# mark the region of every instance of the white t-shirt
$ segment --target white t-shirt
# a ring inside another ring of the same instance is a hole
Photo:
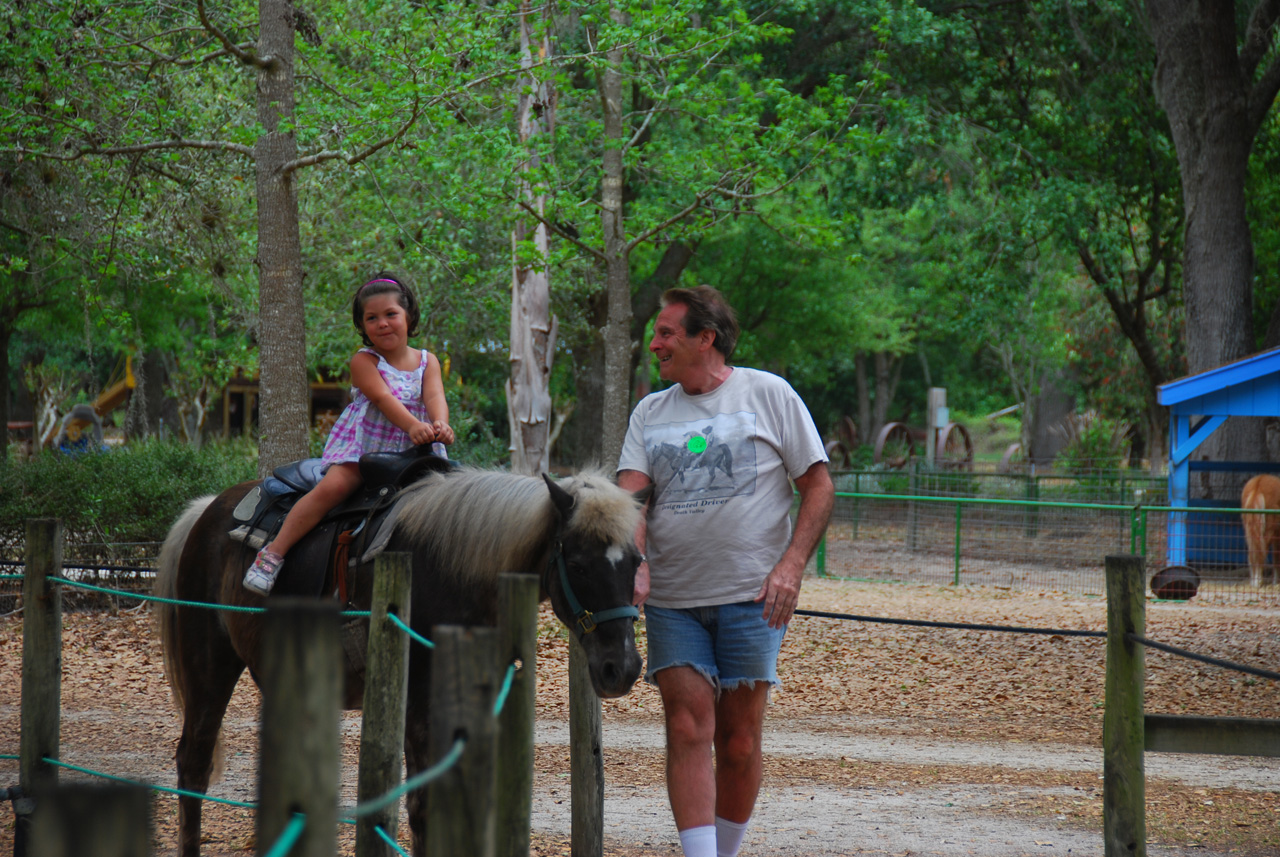
[[[644,473],[655,483],[648,514],[646,551],[651,575],[650,603],[660,607],[681,608],[751,601],[791,540],[792,479],[804,474],[813,464],[827,460],[822,440],[802,399],[785,380],[768,372],[735,367],[728,378],[712,392],[691,396],[678,384],[644,398],[633,411],[618,468]]]

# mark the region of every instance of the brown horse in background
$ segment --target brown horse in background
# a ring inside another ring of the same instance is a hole
[[[1247,514],[1242,514],[1243,527],[1248,549],[1248,561],[1252,587],[1262,587],[1267,570],[1275,567],[1269,560],[1269,553],[1280,544],[1280,514]],[[1244,485],[1241,501],[1241,509],[1280,510],[1280,478],[1265,474],[1253,477]]]

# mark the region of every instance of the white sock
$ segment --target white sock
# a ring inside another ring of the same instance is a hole
[[[717,849],[717,857],[736,857],[749,824],[749,820],[742,823],[733,822],[717,816],[715,822]]]
[[[684,857],[716,857],[717,837],[717,830],[715,826],[702,826],[679,831],[679,835]]]

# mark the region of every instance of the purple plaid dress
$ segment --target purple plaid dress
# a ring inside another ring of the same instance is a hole
[[[408,449],[411,445],[408,434],[397,427],[357,388],[351,390],[352,400],[332,427],[321,459],[326,470],[331,464],[357,461],[366,452],[396,452]],[[361,348],[360,352],[374,355],[378,360],[377,370],[391,391],[416,419],[426,422],[431,421],[422,397],[422,377],[429,358],[428,352],[424,350],[418,367],[411,371],[401,371],[390,364],[372,348]],[[433,443],[433,452],[442,457],[447,457],[443,444]]]

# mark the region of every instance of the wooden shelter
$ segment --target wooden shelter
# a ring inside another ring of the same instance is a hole
[[[1195,450],[1231,417],[1280,417],[1280,349],[1275,349],[1161,385],[1157,390],[1158,403],[1170,409],[1169,505],[1176,508],[1211,505],[1207,502],[1197,502],[1190,497],[1190,481],[1192,472],[1280,472],[1280,464],[1260,462],[1212,461],[1194,456]],[[1173,565],[1196,564],[1196,557],[1189,555],[1189,513],[1170,514],[1168,533],[1168,564]],[[1228,508],[1239,508],[1237,497],[1225,503]]]

